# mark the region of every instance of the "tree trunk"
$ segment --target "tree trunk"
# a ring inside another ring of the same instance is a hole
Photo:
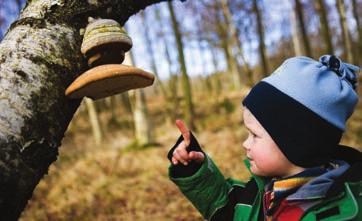
[[[117,19],[122,25],[132,15],[149,5],[162,0],[141,0],[137,1],[125,0],[95,0],[89,1],[67,0],[33,0],[28,2],[17,21],[13,23],[0,45],[0,104],[1,108],[0,117],[0,175],[0,220],[16,220],[31,197],[34,189],[44,175],[48,170],[49,165],[57,159],[59,146],[69,123],[81,100],[72,100],[65,97],[64,93],[67,86],[81,73],[87,69],[86,62],[79,50],[82,38],[79,33],[80,28],[85,28],[88,16],[96,16]]]
[[[361,65],[362,63],[362,29],[359,18],[358,13],[358,9],[357,0],[352,0],[353,12],[354,20],[355,18],[358,34],[358,40],[357,45],[358,49],[357,51],[356,58],[359,58],[358,63],[355,63]]]
[[[191,88],[185,62],[183,49],[182,36],[180,32],[179,27],[174,11],[173,6],[171,2],[168,2],[168,7],[171,17],[173,31],[176,39],[177,45],[179,62],[181,67],[182,79],[182,85],[183,93],[185,104],[185,110],[184,114],[185,114],[186,121],[190,130],[194,130],[196,129],[193,120],[194,122],[194,109],[192,99],[192,95]]]
[[[308,39],[307,30],[305,26],[304,19],[303,7],[300,1],[301,0],[295,0],[295,8],[297,20],[298,22],[299,32],[301,35],[303,43],[304,48],[304,52],[306,56],[311,57],[312,55],[309,41]]]
[[[89,98],[85,98],[85,102],[88,110],[88,113],[92,129],[93,136],[95,143],[95,144],[99,148],[102,141],[102,134],[101,127],[99,121],[99,120],[94,102],[90,99]]]
[[[215,74],[217,72],[218,72],[219,67],[218,69],[218,67],[219,65],[215,50],[216,50],[212,45],[208,39],[208,41],[210,46],[210,50],[213,66]]]
[[[343,40],[344,47],[345,51],[346,58],[349,63],[353,63],[353,59],[352,48],[351,39],[346,19],[346,12],[344,2],[341,0],[336,0],[336,6],[339,14],[340,20],[340,24],[342,32]]]
[[[169,76],[168,83],[166,86],[169,92],[167,95],[166,100],[166,110],[169,116],[167,123],[171,124],[173,125],[178,116],[179,103],[178,96],[178,89],[177,85],[178,79],[177,73],[173,73],[172,70],[172,60],[169,51],[168,47],[168,43],[165,37],[165,34],[162,29],[166,24],[164,24],[161,18],[160,10],[158,6],[156,6],[155,9],[155,14],[156,22],[158,23],[158,27],[160,27],[159,33],[158,34],[160,39],[164,46],[164,52],[165,54],[168,67]]]
[[[129,97],[129,92],[127,92],[129,91],[125,92],[121,94],[120,95],[121,102],[123,106],[125,111],[127,112],[125,113],[132,114],[132,108],[131,103]]]
[[[165,99],[167,99],[167,92],[164,85],[159,76],[158,73],[157,66],[156,68],[155,54],[152,47],[153,44],[149,34],[150,31],[148,25],[146,21],[147,21],[144,11],[139,14],[141,14],[142,22],[144,29],[144,34],[146,41],[146,48],[150,59],[152,71],[156,76],[156,85],[153,86],[156,87],[160,86],[159,87],[164,98]]]
[[[320,24],[320,31],[322,35],[323,41],[325,42],[326,46],[326,52],[329,54],[334,54],[333,46],[332,44],[332,40],[329,29],[329,23],[326,12],[324,0],[316,0],[318,1],[314,1],[316,10],[317,10],[319,16]]]
[[[259,48],[260,60],[262,64],[262,69],[263,73],[256,76],[255,82],[259,81],[262,78],[269,74],[269,66],[266,55],[266,49],[264,37],[264,29],[263,24],[261,11],[258,6],[257,0],[253,0],[253,9],[256,16],[257,24],[257,29],[259,41]]]
[[[243,63],[243,66],[244,74],[241,79],[243,80],[244,84],[251,86],[253,85],[253,81],[252,76],[253,78],[253,73],[245,57],[241,41],[239,39],[239,34],[240,36],[239,30],[235,28],[234,37],[236,40],[237,44],[238,54],[241,58]]]
[[[228,33],[225,27],[225,24],[221,23],[222,19],[223,20],[221,16],[219,14],[219,19],[217,19],[216,23],[217,29],[217,33],[220,40],[220,44],[223,50],[227,65],[227,72],[230,73],[230,77],[231,77],[230,81],[234,88],[237,89],[240,87],[239,80],[234,80],[239,76],[237,64],[232,52],[232,48],[231,43],[228,38]]]
[[[143,147],[151,144],[154,143],[153,135],[151,125],[149,119],[149,117],[144,89],[140,88],[142,89],[134,90],[133,90],[129,93],[133,94],[133,113],[135,133],[135,139],[138,146]],[[128,52],[127,54],[126,52],[124,64],[135,66],[135,62],[131,52]]]
[[[293,45],[294,51],[296,56],[300,56],[303,55],[302,49],[301,47],[300,40],[299,36],[300,36],[298,28],[296,15],[295,10],[292,10],[290,15],[291,19],[291,29]]]
[[[230,13],[228,2],[227,0],[220,0],[220,4],[222,9],[223,15],[225,21],[226,31],[225,35],[226,37],[226,41],[230,42],[229,47],[230,45],[230,59],[232,59],[233,65],[235,69],[232,73],[233,75],[233,79],[234,85],[236,90],[240,91],[242,86],[242,84],[241,73],[239,72],[238,63],[235,56],[234,55],[232,48],[237,46],[238,44],[237,42],[239,41],[238,37],[235,37],[236,31],[235,25],[233,24],[231,12]]]

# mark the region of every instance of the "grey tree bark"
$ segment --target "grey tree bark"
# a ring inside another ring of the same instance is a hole
[[[96,16],[115,19],[123,25],[129,17],[147,6],[162,0],[69,0],[29,0],[22,11],[18,20],[12,24],[0,45],[0,152],[0,220],[17,220],[32,195],[34,189],[42,178],[46,174],[51,163],[57,159],[59,146],[69,123],[81,100],[71,100],[65,97],[64,92],[67,86],[81,73],[87,69],[86,63],[80,52],[81,38],[78,30],[86,26],[88,16]]]

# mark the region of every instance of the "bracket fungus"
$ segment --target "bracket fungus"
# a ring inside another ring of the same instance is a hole
[[[106,97],[132,89],[140,88],[149,86],[153,84],[154,78],[152,74],[135,67],[120,64],[124,61],[125,53],[131,49],[132,45],[132,41],[120,25],[116,21],[109,19],[91,19],[85,31],[81,48],[81,52],[86,58],[91,69],[80,75],[65,91],[65,95],[71,98],[81,98],[85,96],[94,99],[98,99]]]

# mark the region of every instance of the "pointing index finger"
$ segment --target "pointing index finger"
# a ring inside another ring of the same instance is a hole
[[[183,121],[178,119],[177,121],[176,119],[176,125],[179,129],[183,137],[186,144],[187,147],[190,143],[190,131],[188,129],[185,125]]]

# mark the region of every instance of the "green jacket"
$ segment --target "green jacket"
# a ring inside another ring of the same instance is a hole
[[[251,221],[264,220],[262,201],[264,193],[264,187],[267,181],[266,178],[256,176],[252,174],[250,181],[245,183],[230,178],[226,180],[213,161],[205,154],[206,158],[200,166],[192,163],[188,166],[178,165],[169,167],[169,175],[171,180],[178,186],[181,191],[192,203],[205,219],[213,221]],[[341,146],[340,151],[336,153],[336,157],[349,163],[351,166],[345,173],[336,179],[323,200],[306,211],[301,220],[304,221],[312,221],[321,220],[325,221],[342,220],[362,220],[362,154],[358,151],[349,147]],[[202,151],[191,133],[191,142],[189,151],[194,150]],[[169,153],[169,159],[173,150],[182,140],[181,136]],[[245,163],[249,169],[249,162],[246,160]]]

